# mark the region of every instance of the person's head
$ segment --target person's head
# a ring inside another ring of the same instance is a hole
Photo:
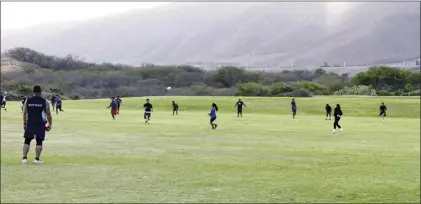
[[[114,100],[116,98],[112,97],[111,96],[111,100]]]
[[[292,100],[293,101],[295,101],[294,97]]]
[[[149,103],[150,101],[150,99],[146,99],[146,102]]]
[[[329,104],[326,104],[326,106],[329,106]]]
[[[380,103],[383,105],[384,105],[384,102]]]
[[[56,93],[56,97],[59,97],[58,93],[57,95]]]
[[[120,96],[117,96],[117,98],[120,98]]]
[[[35,85],[33,88],[33,92],[35,96],[40,96],[42,91],[40,86],[39,85]]]
[[[241,102],[241,99],[237,100],[240,102]]]
[[[24,98],[23,94],[22,96],[21,94],[21,98]]]
[[[216,104],[214,102],[213,104],[212,102],[211,107],[215,108],[216,111],[218,111],[218,108]]]
[[[172,101],[173,105],[175,102],[176,101]]]
[[[336,104],[337,109],[338,108],[342,108],[340,106],[340,104]]]

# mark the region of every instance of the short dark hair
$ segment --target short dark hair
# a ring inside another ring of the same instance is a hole
[[[39,85],[35,85],[33,88],[33,92],[36,93],[41,93],[41,91],[42,91],[40,86]]]

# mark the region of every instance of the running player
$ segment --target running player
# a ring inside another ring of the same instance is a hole
[[[120,96],[117,96],[117,99],[116,97],[115,101],[117,104],[117,114],[119,114],[120,105],[122,104],[122,99],[121,101]]]
[[[36,154],[35,158],[34,163],[38,164],[43,163],[40,159],[40,157],[42,150],[42,144],[45,138],[45,132],[51,130],[52,126],[52,118],[48,101],[44,98],[41,97],[41,87],[37,85],[33,87],[34,96],[27,99],[24,105],[23,115],[24,135],[25,140],[23,147],[23,156],[22,163],[27,163],[27,155],[29,151],[31,142],[34,138],[36,141]],[[45,112],[48,125],[48,127],[45,123],[43,116],[43,112]]]
[[[380,113],[379,116],[381,116],[382,120],[383,122],[384,120],[384,119],[386,116],[386,112],[387,108],[382,101],[382,104],[379,108]]]
[[[242,117],[242,110],[243,106],[247,107],[245,103],[241,101],[243,100],[239,99],[237,103],[235,104],[234,108],[237,108],[237,117],[241,117],[240,116]]]
[[[212,129],[216,129],[218,125],[215,123],[214,122],[217,118],[216,112],[218,111],[218,108],[216,104],[214,103],[211,104],[211,109],[209,114],[208,114],[210,117],[210,124],[212,128]]]
[[[327,103],[325,107],[326,113],[326,120],[331,120],[332,107],[328,104]]]
[[[153,110],[153,105],[151,104],[149,99],[146,99],[146,103],[143,105],[144,109],[144,114],[145,124],[149,124],[150,122],[151,114]]]
[[[6,96],[5,94],[2,98],[2,100],[1,105],[4,110],[7,111],[6,104]]]
[[[338,127],[342,133],[343,130],[339,124],[339,120],[340,120],[343,114],[342,110],[341,109],[340,104],[337,104],[335,109],[334,110],[334,126],[333,133],[336,133],[336,128]]]
[[[294,98],[293,97],[291,104],[292,111],[293,115],[293,118],[295,118],[297,112],[297,108],[296,103]]]
[[[172,101],[173,112],[173,116],[175,115],[179,115],[178,114],[179,105],[176,103],[174,102],[176,101]]]
[[[26,101],[26,96],[25,98],[22,94],[21,99],[21,111],[23,114],[24,105]]]
[[[61,100],[57,95],[55,99],[56,101],[55,100],[56,108],[56,114],[58,115],[59,110],[60,112],[64,112],[62,108],[62,101]]]
[[[111,101],[109,106],[106,108],[110,108],[111,106],[111,115],[113,119],[114,120],[115,120],[115,116],[118,112],[118,104],[116,102],[114,97],[111,97]]]
[[[56,104],[56,99],[57,99],[56,95],[53,94],[51,97],[51,101],[53,112],[55,110]]]

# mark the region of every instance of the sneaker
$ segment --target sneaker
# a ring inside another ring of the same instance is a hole
[[[335,134],[336,133],[336,129],[334,129],[332,133]]]
[[[341,127],[340,131],[343,132],[343,129]]]
[[[44,162],[40,160],[34,160],[34,163],[37,164],[42,164]]]
[[[214,129],[216,129],[218,125],[216,123],[214,127],[216,128]]]
[[[27,159],[22,159],[22,164],[26,164],[27,163]]]

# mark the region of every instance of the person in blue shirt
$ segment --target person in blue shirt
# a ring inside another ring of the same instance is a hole
[[[218,125],[213,122],[215,121],[217,117],[216,113],[218,110],[218,108],[216,104],[214,103],[212,103],[210,113],[208,114],[210,117],[210,123],[212,127],[212,129],[216,129]]]
[[[114,121],[115,119],[115,115],[117,115],[118,111],[118,106],[117,102],[116,102],[114,97],[111,98],[111,102],[110,105],[106,108],[111,108],[111,114]]]
[[[59,110],[60,112],[64,112],[62,108],[62,102],[58,95],[56,95],[55,101],[56,99],[55,103],[56,107],[56,114],[58,115]]]

